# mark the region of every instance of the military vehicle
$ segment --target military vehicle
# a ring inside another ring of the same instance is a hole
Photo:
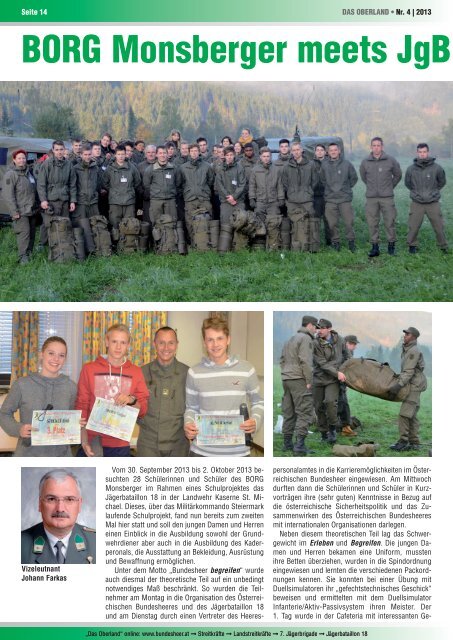
[[[322,144],[326,147],[331,143],[337,143],[343,156],[344,153],[344,144],[341,137],[333,136],[302,136],[297,125],[293,136],[288,136],[290,143],[295,142],[300,142],[304,150],[304,156],[311,160],[314,156],[315,149],[318,144]],[[272,153],[272,160],[276,160],[278,158],[279,150],[279,140],[286,136],[282,136],[279,138],[267,138],[267,145],[270,149]]]

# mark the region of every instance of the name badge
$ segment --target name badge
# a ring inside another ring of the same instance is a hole
[[[166,179],[171,179],[172,177],[172,175],[170,174],[166,174]]]
[[[232,180],[232,185],[236,186],[237,185],[237,181],[236,180]]]
[[[128,181],[127,177],[123,176],[121,178],[121,182],[123,183],[127,183]]]

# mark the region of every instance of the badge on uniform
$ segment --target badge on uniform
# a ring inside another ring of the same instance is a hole
[[[86,550],[86,546],[83,537],[78,534],[76,534],[74,540],[77,551],[82,551]]]
[[[162,391],[162,395],[166,397],[168,397],[170,394],[170,390],[166,388],[163,388]]]
[[[237,181],[236,180],[232,180],[232,185],[236,186],[237,185]]]
[[[121,182],[123,183],[127,183],[128,179],[127,181],[127,177],[123,176],[121,178]]]
[[[166,179],[171,179],[172,175],[170,174],[166,174]]]
[[[33,553],[38,553],[38,554],[42,553],[44,548],[45,542],[44,538],[42,536],[38,536],[38,537],[34,539],[33,548]]]
[[[34,175],[29,174],[29,181],[31,184],[35,184],[35,180],[33,176]]]

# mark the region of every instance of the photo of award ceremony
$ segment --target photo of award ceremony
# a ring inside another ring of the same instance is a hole
[[[243,457],[264,455],[264,356],[263,311],[218,311],[1,311],[0,316],[1,353],[0,372],[0,455],[31,457],[185,457],[226,456]]]

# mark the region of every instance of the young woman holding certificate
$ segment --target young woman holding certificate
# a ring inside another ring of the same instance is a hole
[[[0,410],[0,425],[8,435],[19,438],[17,444],[14,456],[71,456],[72,452],[69,444],[32,445],[32,420],[33,412],[39,410],[43,412],[54,410],[70,410],[74,408],[77,392],[76,384],[67,376],[61,373],[67,354],[67,346],[65,340],[54,335],[43,343],[40,356],[40,369],[38,373],[32,372],[14,382]],[[19,409],[19,421],[15,419],[14,414]]]

